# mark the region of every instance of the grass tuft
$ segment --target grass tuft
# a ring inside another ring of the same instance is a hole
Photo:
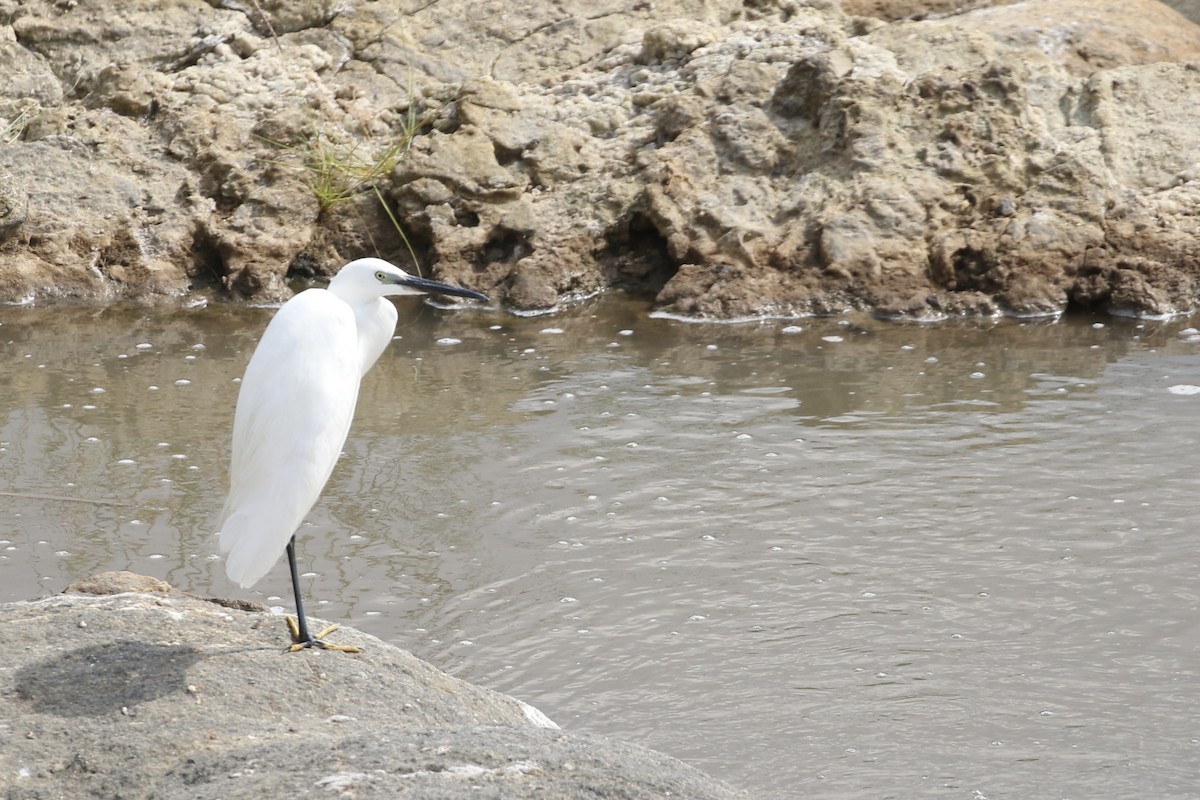
[[[10,144],[21,138],[27,128],[33,121],[37,115],[33,107],[26,107],[11,120],[0,125],[0,145]]]
[[[414,138],[424,121],[410,108],[400,134],[382,146],[374,146],[371,139],[349,140],[315,129],[311,135],[295,145],[268,139],[264,140],[289,154],[293,157],[276,163],[282,166],[303,169],[306,182],[317,199],[322,214],[361,193],[372,192],[388,216],[419,272],[420,268],[414,249],[379,187],[387,182],[396,166],[408,153]]]

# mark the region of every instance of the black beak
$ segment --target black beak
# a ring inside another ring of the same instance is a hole
[[[480,292],[443,283],[416,276],[409,275],[399,283],[426,293],[468,298],[488,302],[489,298]]]

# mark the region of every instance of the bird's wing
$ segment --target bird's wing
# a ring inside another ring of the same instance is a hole
[[[275,564],[287,543],[318,498],[340,454],[352,420],[359,388],[359,352],[354,315],[348,305],[325,290],[312,289],[301,293],[284,305],[268,325],[247,367],[240,389],[235,413],[229,493],[225,506],[219,542],[221,551],[227,553],[226,570],[230,579],[244,587],[252,586]]]

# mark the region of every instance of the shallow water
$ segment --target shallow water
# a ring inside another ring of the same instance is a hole
[[[648,318],[641,304],[611,298],[550,317],[520,318],[492,312],[446,313],[405,300],[397,341],[367,378],[346,453],[301,535],[302,566],[314,615],[360,627],[455,674],[532,702],[567,729],[611,735],[660,749],[764,798],[1193,798],[1200,783],[1200,586],[1194,513],[1200,397],[1200,339],[1184,321],[963,322],[924,327],[858,319],[705,326]],[[0,308],[0,602],[61,591],[69,581],[108,569],[132,569],[192,591],[248,597],[290,607],[283,563],[251,591],[226,581],[212,534],[223,497],[235,384],[271,309]]]

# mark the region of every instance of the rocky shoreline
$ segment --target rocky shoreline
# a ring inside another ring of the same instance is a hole
[[[159,580],[130,573],[106,573],[69,586],[66,594],[0,606],[5,643],[0,655],[0,795],[12,799],[57,797],[256,800],[266,797],[439,798],[688,798],[720,800],[748,797],[676,760],[650,750],[600,737],[563,732],[537,708],[452,677],[392,645],[350,628],[338,630],[339,642],[360,646],[360,655],[318,650],[286,653],[283,619],[257,604],[187,595]]]
[[[515,311],[539,311],[604,290],[653,294],[662,313],[714,319],[869,311],[924,320],[966,314],[1051,315],[1074,307],[1148,316],[1189,313],[1200,297],[1200,26],[1156,0],[986,2],[853,0],[705,0],[400,3],[315,0],[214,3],[192,0],[112,5],[94,0],[0,0],[0,216],[0,302],[218,297],[281,300],[296,282],[325,275],[353,257],[376,254],[437,277],[481,290]]]

